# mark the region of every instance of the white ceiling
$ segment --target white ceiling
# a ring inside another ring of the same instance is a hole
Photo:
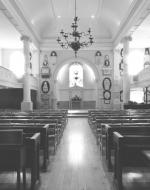
[[[132,36],[132,41],[130,45],[130,47],[135,48],[141,48],[150,47],[150,16],[149,14],[146,18],[135,31]]]
[[[0,10],[0,48],[4,48],[8,49],[6,48],[15,49],[22,48],[22,46],[23,46],[21,41],[20,40],[20,35],[19,33],[6,17]]]
[[[0,48],[22,48],[22,43],[20,40],[20,34],[11,23],[12,21],[11,19],[9,22],[5,15],[4,17],[2,6],[1,8],[1,2],[9,2],[26,25],[32,29],[33,33],[39,37],[39,42],[46,39],[51,40],[51,39],[55,40],[59,33],[62,28],[67,32],[71,31],[71,23],[73,22],[74,12],[74,0],[12,0],[3,1],[5,0],[0,0]],[[79,24],[79,30],[83,32],[83,31],[87,31],[90,26],[96,42],[96,40],[104,39],[112,41],[118,36],[118,34],[125,24],[126,24],[127,18],[132,12],[134,10],[134,6],[136,2],[141,2],[144,0],[76,0],[77,4],[77,15],[80,19]],[[135,32],[133,36],[133,40],[132,45],[134,48],[134,43],[139,46],[144,46],[144,44],[148,45],[150,41],[150,15],[144,22]],[[90,18],[93,14],[96,18]],[[140,38],[144,41],[142,45]],[[13,11],[7,10],[11,13]],[[62,18],[58,18],[59,15]],[[145,37],[142,37],[144,33]]]
[[[90,26],[92,26],[93,32],[94,35],[99,38],[113,38],[116,34],[119,28],[121,23],[128,11],[133,1],[133,0],[94,0],[76,0],[77,8],[77,15],[80,19],[80,24],[81,30],[88,28]],[[41,37],[55,37],[58,32],[59,32],[62,27],[69,31],[74,15],[75,4],[74,0],[18,0],[18,4],[35,28]],[[95,15],[95,19],[91,19],[91,15]],[[57,16],[61,16],[61,18],[57,18]]]

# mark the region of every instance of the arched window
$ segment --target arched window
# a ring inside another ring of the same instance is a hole
[[[19,51],[15,51],[15,53],[14,51],[10,57],[9,69],[15,74],[17,78],[21,78],[24,74],[25,70],[24,71],[25,66],[25,62],[23,53]]]
[[[83,87],[83,69],[82,65],[76,62],[72,64],[69,69],[69,87],[80,86],[78,87]]]

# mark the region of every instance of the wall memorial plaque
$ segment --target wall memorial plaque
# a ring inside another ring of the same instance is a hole
[[[109,57],[108,55],[105,55],[104,61],[104,65],[105,67],[109,67],[110,66],[110,62]]]
[[[42,92],[44,93],[48,93],[50,89],[50,85],[48,81],[43,81],[41,87]]]
[[[107,77],[105,79],[104,77],[103,84],[103,89],[106,90],[110,90],[111,88],[112,83],[111,85],[111,79]]]

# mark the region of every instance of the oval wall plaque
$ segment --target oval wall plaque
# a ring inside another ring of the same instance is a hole
[[[42,92],[44,93],[48,93],[50,89],[50,85],[48,81],[43,81],[41,87]]]

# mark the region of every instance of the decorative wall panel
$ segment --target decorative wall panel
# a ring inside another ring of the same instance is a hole
[[[41,56],[41,61],[40,76],[40,90],[41,96],[40,94],[41,100],[41,107],[44,108],[50,108],[50,94],[51,90],[50,85],[50,81],[52,74],[51,75],[51,70],[50,66],[49,61],[48,53],[44,53],[42,57]]]
[[[103,93],[104,103],[106,104],[110,104],[111,96],[111,85],[112,87],[111,79],[107,77],[103,79]]]

